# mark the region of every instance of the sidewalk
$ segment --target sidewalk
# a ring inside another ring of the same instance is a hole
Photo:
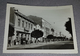
[[[42,46],[52,44],[56,44],[57,45],[58,44],[59,46],[60,42],[66,42],[64,41],[56,41],[54,42],[44,42],[40,43],[39,41],[39,43],[35,43],[22,45],[16,45],[9,47],[8,48],[8,49],[13,48],[33,48]],[[61,43],[62,45],[66,43]],[[65,41],[68,42],[70,41]]]

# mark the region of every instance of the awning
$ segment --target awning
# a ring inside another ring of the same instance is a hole
[[[31,33],[28,33],[20,31],[15,31],[18,33],[29,34]]]

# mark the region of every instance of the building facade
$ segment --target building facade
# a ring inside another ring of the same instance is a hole
[[[9,27],[9,31],[11,31],[11,33],[13,33],[11,36],[8,36],[9,38],[8,38],[8,42],[11,42],[11,44],[9,43],[8,44],[10,44],[10,45],[19,45],[19,44],[30,44],[30,43],[35,43],[36,39],[35,38],[31,37],[31,32],[35,30],[38,29],[38,30],[41,30],[43,32],[43,36],[39,38],[38,39],[41,42],[47,41],[45,40],[47,38],[47,36],[51,34],[54,35],[54,30],[53,28],[49,22],[47,22],[46,20],[42,19],[43,18],[37,17],[37,16],[30,16],[29,17],[21,13],[21,12],[19,12],[18,10],[13,7],[10,8],[10,21],[9,21],[9,25],[12,27]],[[7,34],[10,35],[10,32]],[[10,28],[12,28],[11,30]],[[13,29],[13,31],[11,31]],[[9,41],[9,40],[11,40]]]
[[[51,34],[54,35],[54,31],[52,31],[53,28],[50,23],[43,19],[42,20],[42,26],[44,34],[44,38],[45,38],[49,35]]]
[[[11,14],[10,15],[10,24],[11,22],[14,26],[14,34],[11,39],[12,45],[23,44],[25,44],[26,42],[26,44],[31,42],[31,38],[32,40],[30,33],[31,35],[31,32],[35,30],[36,26],[34,21],[29,19],[28,17],[21,13],[13,7],[10,8],[10,13],[13,13]],[[12,15],[12,19],[11,17]],[[10,30],[10,29],[9,28],[9,30]]]

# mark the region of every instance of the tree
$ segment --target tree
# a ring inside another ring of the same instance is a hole
[[[54,29],[52,27],[51,31],[54,32]]]
[[[54,39],[54,36],[50,34],[50,35],[47,36],[47,38],[50,42],[51,39]]]
[[[73,36],[72,33],[71,21],[71,18],[67,18],[70,20],[66,22],[65,26],[67,31]],[[73,38],[72,38],[69,40],[73,40]]]
[[[72,31],[71,22],[71,18],[67,18],[70,20],[66,22],[65,26],[67,31],[72,35]]]
[[[37,40],[39,40],[37,39],[43,36],[43,32],[40,30],[36,30],[31,33],[31,37],[37,38],[35,39]]]

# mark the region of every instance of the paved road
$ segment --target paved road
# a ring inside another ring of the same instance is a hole
[[[10,50],[19,50],[26,49],[24,50],[29,49],[74,49],[73,42],[69,41],[61,41],[57,42],[53,42],[49,43],[50,42],[46,43],[41,43],[28,45],[24,45],[15,47],[7,48]]]
[[[35,49],[74,49],[73,44],[69,44],[59,45],[50,44],[52,45],[47,45],[34,48]],[[32,49],[33,49],[33,48],[32,47]]]
[[[38,47],[32,48],[24,48],[27,49],[74,49],[73,43],[71,42],[58,42],[60,43],[46,45]]]

